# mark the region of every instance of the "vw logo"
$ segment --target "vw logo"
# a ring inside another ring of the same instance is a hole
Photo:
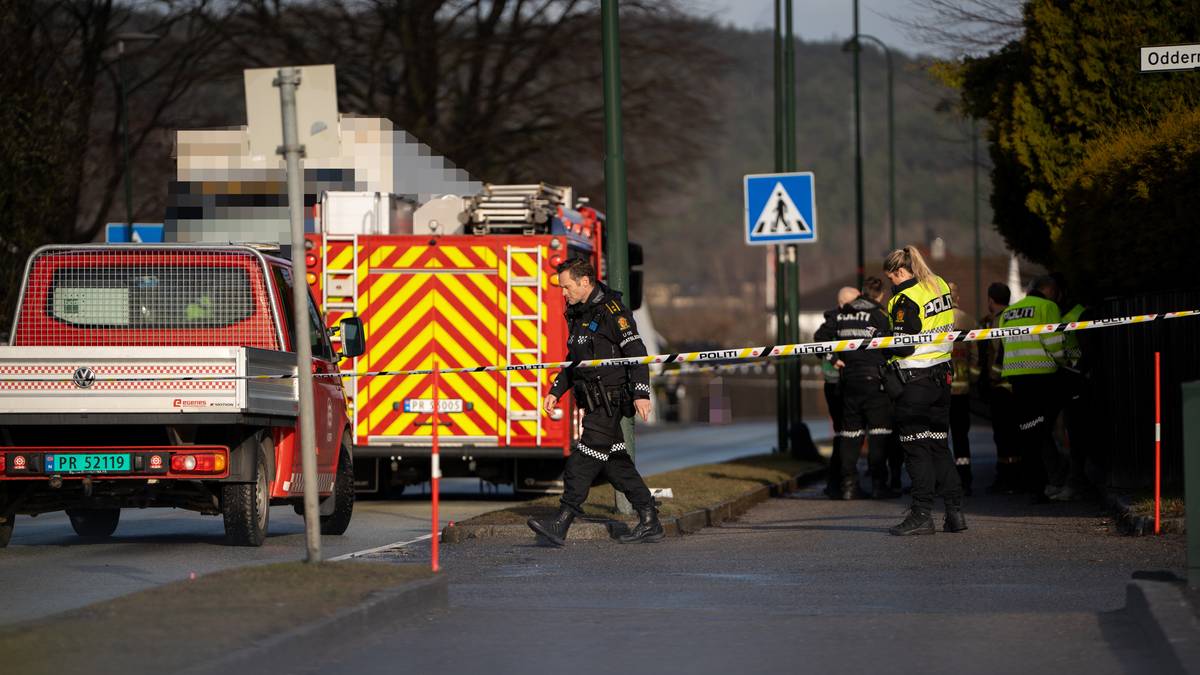
[[[72,380],[76,387],[83,389],[91,388],[95,381],[95,373],[90,367],[79,367],[73,372]]]

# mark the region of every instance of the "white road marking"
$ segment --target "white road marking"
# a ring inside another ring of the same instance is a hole
[[[432,538],[433,534],[427,534],[420,537],[407,541],[401,542],[397,542],[377,547],[354,552],[331,558],[329,562],[343,561],[395,548],[400,548],[422,541],[428,540]]]

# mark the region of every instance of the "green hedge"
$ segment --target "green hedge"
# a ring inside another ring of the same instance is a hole
[[[1196,255],[1197,227],[1200,222],[1200,109],[1181,109],[1162,118],[1157,125],[1124,129],[1090,143],[1083,159],[1070,176],[1061,195],[1062,229],[1055,243],[1056,255],[1073,286],[1090,300],[1123,293],[1200,287],[1200,265]]]

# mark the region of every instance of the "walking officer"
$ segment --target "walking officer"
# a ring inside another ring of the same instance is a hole
[[[881,350],[863,350],[833,354],[834,365],[841,371],[843,416],[842,427],[836,438],[841,465],[840,491],[842,499],[854,499],[861,496],[857,466],[863,441],[867,441],[869,473],[871,477],[872,498],[887,500],[901,495],[888,487],[887,444],[892,432],[892,405],[881,385],[881,368],[888,358]],[[836,317],[835,334],[837,340],[868,340],[892,334],[888,317],[880,305],[883,295],[883,281],[875,277],[865,279],[862,295],[843,303]]]
[[[616,490],[624,493],[639,515],[639,521],[629,533],[620,537],[621,543],[660,541],[665,536],[652,496],[627,451],[621,427],[622,418],[637,414],[648,420],[651,407],[648,365],[580,369],[566,368],[560,371],[543,403],[544,410],[549,414],[569,388],[574,392],[576,404],[585,411],[581,435],[576,450],[567,459],[564,474],[564,491],[559,512],[554,519],[529,519],[527,526],[556,545],[562,546],[574,517],[583,513],[582,506],[596,477],[603,473]],[[565,314],[569,329],[568,358],[573,361],[643,356],[647,354],[631,313],[621,302],[621,295],[597,280],[594,267],[585,259],[575,258],[558,265],[559,282],[568,305]]]
[[[946,512],[943,529],[947,532],[961,532],[968,528],[961,509],[962,489],[948,442],[952,342],[899,347],[892,350],[895,355],[883,369],[885,389],[893,401],[896,421],[912,484],[912,506],[906,519],[889,530],[894,535],[934,534],[935,530],[932,514],[935,492],[942,494]],[[898,337],[951,331],[954,323],[953,304],[948,284],[929,269],[919,251],[911,245],[888,254],[882,267],[894,287],[888,308],[893,334]]]

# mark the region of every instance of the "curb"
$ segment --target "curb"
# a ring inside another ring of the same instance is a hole
[[[1103,490],[1103,500],[1106,508],[1113,514],[1118,530],[1123,534],[1134,536],[1154,535],[1154,517],[1135,514],[1130,498],[1128,494],[1111,490]],[[1186,519],[1182,517],[1161,518],[1161,531],[1164,535],[1168,533],[1181,534],[1186,533]]]
[[[793,476],[787,480],[757,488],[731,500],[662,520],[663,527],[668,536],[678,536],[695,533],[706,527],[716,526],[735,519],[756,505],[771,498],[797,491],[800,487],[825,476],[827,471],[824,467]],[[472,539],[508,537],[526,537],[531,534],[529,528],[522,524],[500,525],[450,525],[442,530],[441,543],[459,543]],[[624,531],[633,521],[610,520],[598,521],[579,521],[569,530],[568,540],[609,540]]]
[[[448,582],[444,574],[375,593],[359,604],[339,611],[333,615],[257,641],[250,645],[236,650],[219,659],[182,671],[179,675],[226,675],[231,672],[291,672],[300,670],[328,656],[331,645],[344,643],[375,629],[431,611],[448,608]]]
[[[1200,619],[1186,597],[1183,583],[1141,580],[1134,580],[1127,585],[1126,602],[1125,608],[1138,623],[1152,643],[1161,649],[1163,663],[1161,672],[1179,672],[1200,675]]]

